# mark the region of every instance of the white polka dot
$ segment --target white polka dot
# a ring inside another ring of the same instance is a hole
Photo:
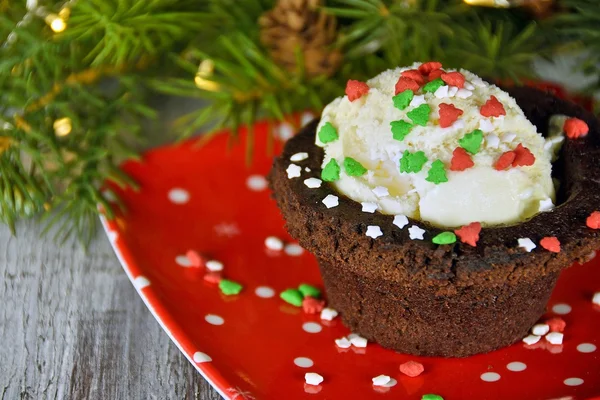
[[[481,374],[480,379],[486,382],[495,382],[499,380],[500,380],[501,376],[497,373],[493,372],[488,372]]]
[[[225,323],[224,319],[220,316],[212,314],[207,314],[205,317],[206,322],[213,325],[221,325]]]
[[[135,278],[134,283],[134,284],[137,289],[142,289],[150,285],[150,281],[145,277],[143,276],[139,276]]]
[[[298,357],[294,359],[294,364],[299,367],[304,368],[309,368],[313,366],[315,364],[314,363],[310,358],[304,357]]]
[[[524,371],[527,367],[528,366],[524,363],[520,362],[516,361],[518,362],[512,362],[508,364],[506,366],[508,370],[515,372],[519,372]]]
[[[252,175],[247,178],[246,183],[246,184],[250,190],[255,191],[261,191],[267,188],[268,184],[268,183],[264,176],[260,175]]]
[[[255,292],[256,296],[263,298],[269,298],[274,297],[275,293],[274,289],[271,288],[266,286],[260,286],[255,289]]]
[[[201,363],[208,362],[212,361],[212,358],[206,354],[201,352],[195,352],[193,355],[193,361],[197,363]]]
[[[185,190],[180,188],[175,188],[171,190],[170,190],[168,194],[168,197],[171,202],[175,204],[184,204],[188,202],[190,197],[189,193]]]
[[[179,265],[183,267],[189,267],[191,266],[191,262],[189,260],[187,256],[183,255],[179,255],[175,258],[175,262]]]
[[[395,386],[397,383],[397,382],[394,378],[390,378],[390,381],[382,386],[387,387],[389,387],[387,388]]]
[[[556,314],[563,315],[568,314],[571,312],[572,308],[568,304],[560,303],[558,304],[557,304],[552,307],[552,311]]]
[[[304,251],[302,247],[297,244],[287,244],[284,249],[284,251],[287,255],[292,256],[300,256],[303,252]]]
[[[563,383],[568,386],[578,386],[584,383],[584,380],[580,378],[574,377],[566,379],[565,379]]]
[[[313,322],[307,322],[302,325],[303,330],[309,333],[317,333],[321,331],[322,330],[322,326],[320,324]]]
[[[594,344],[588,343],[582,343],[577,346],[577,350],[582,353],[590,353],[594,352],[597,348]]]

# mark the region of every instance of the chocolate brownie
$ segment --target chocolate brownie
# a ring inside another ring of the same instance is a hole
[[[360,204],[342,195],[326,182],[319,188],[310,189],[303,182],[308,177],[320,178],[324,150],[314,144],[318,121],[312,122],[286,144],[283,154],[275,160],[269,179],[271,189],[292,236],[317,257],[321,269],[329,304],[340,312],[344,323],[353,331],[386,347],[409,354],[461,357],[493,350],[521,340],[542,314],[561,271],[577,260],[581,261],[600,245],[600,231],[586,227],[586,218],[600,207],[600,127],[595,116],[576,105],[533,88],[517,87],[505,89],[515,99],[527,117],[545,137],[550,116],[561,114],[582,119],[589,125],[589,134],[582,138],[565,141],[558,160],[553,166],[553,176],[560,181],[556,208],[515,225],[483,228],[476,247],[457,242],[451,245],[434,245],[430,239],[443,230],[421,221],[409,220],[426,230],[425,240],[411,240],[406,229],[395,228],[392,215],[362,213]],[[528,253],[517,246],[517,239],[526,237],[538,240],[547,236],[560,237],[561,250],[558,254],[538,248]],[[298,164],[311,169],[300,178],[289,179],[286,172],[290,156],[305,151],[310,157]],[[365,235],[367,225],[377,224],[387,233],[375,240]],[[339,197],[339,206],[329,209],[321,202],[329,193]]]

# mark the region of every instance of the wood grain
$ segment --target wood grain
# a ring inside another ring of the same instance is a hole
[[[0,399],[191,399],[214,400],[221,398],[189,363],[159,326],[136,293],[101,230],[86,255],[75,240],[70,240],[61,247],[52,241],[51,236],[40,237],[41,227],[33,221],[18,225],[18,238],[12,237],[6,227],[0,225],[0,273],[2,280],[0,287]]]

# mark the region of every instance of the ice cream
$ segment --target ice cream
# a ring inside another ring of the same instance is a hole
[[[548,144],[532,123],[528,121],[514,99],[497,87],[464,70],[440,69],[438,65],[417,63],[409,67],[388,70],[368,81],[350,89],[349,95],[337,98],[324,109],[317,131],[316,144],[324,148],[323,179],[333,184],[337,191],[358,202],[367,204],[366,209],[393,215],[403,215],[444,227],[456,227],[478,221],[485,226],[516,223],[527,219],[539,212],[552,208],[555,190],[551,176],[551,159],[558,141]]]

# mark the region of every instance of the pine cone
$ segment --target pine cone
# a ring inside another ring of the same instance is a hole
[[[322,3],[322,0],[278,0],[275,8],[260,17],[259,22],[261,29],[261,41],[268,49],[271,55],[276,62],[292,72],[298,70],[296,53],[299,49],[303,55],[305,72],[308,77],[313,77],[321,75],[331,76],[336,72],[342,61],[341,51],[331,48],[337,37],[337,25],[335,17],[318,10]]]

